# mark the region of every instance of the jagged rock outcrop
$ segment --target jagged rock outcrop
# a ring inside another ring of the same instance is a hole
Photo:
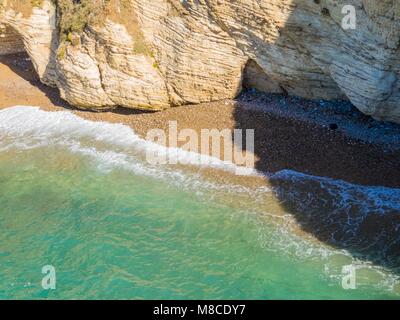
[[[235,97],[244,85],[270,92],[283,92],[308,98],[338,99],[349,98],[361,111],[378,119],[400,122],[400,2],[396,0],[181,0],[109,0],[101,22],[88,20],[83,30],[71,32],[64,40],[57,29],[60,14],[49,0],[40,1],[30,12],[21,12],[19,7],[11,4],[16,0],[4,0],[0,15],[0,54],[10,52],[15,48],[21,49],[21,44],[31,57],[39,76],[45,83],[57,86],[66,100],[77,107],[98,110],[120,106],[158,110],[181,104],[196,103]],[[356,29],[344,30],[341,25],[344,15],[341,11],[345,5],[353,5],[356,11]]]
[[[5,7],[0,14],[0,23],[3,27],[0,30],[6,30],[5,38],[0,37],[0,47],[7,48],[4,53],[11,52],[20,52],[23,50],[27,51],[42,82],[49,85],[56,85],[56,65],[54,52],[56,49],[57,42],[53,41],[57,36],[55,13],[55,6],[49,1],[43,1],[41,8],[33,8],[31,12],[25,12],[26,6],[21,5],[21,0],[17,7],[23,12],[18,12],[12,9],[7,9],[7,0],[2,0]],[[9,38],[14,38],[13,42]],[[2,39],[6,39],[5,43]]]

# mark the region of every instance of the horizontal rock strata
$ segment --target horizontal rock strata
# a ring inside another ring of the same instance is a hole
[[[143,0],[109,0],[98,19],[87,19],[80,30],[72,30],[67,34],[62,34],[60,21],[64,22],[67,18],[61,6],[73,0],[44,1],[26,1],[25,5],[16,5],[16,0],[0,0],[0,55],[27,50],[42,81],[59,88],[63,98],[77,107],[94,110],[112,109],[120,105],[129,108],[159,110],[177,105],[198,103],[236,97],[245,85],[265,92],[282,93],[314,99],[348,99],[363,112],[380,120],[400,122],[400,2],[396,0]],[[354,6],[356,17],[355,29],[344,29],[342,23],[348,12],[344,9],[349,5]]]

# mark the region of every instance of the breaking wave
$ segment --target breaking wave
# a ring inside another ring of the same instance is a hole
[[[386,269],[381,271],[380,266],[398,269],[400,265],[400,189],[357,185],[329,178],[312,176],[289,170],[280,171],[274,174],[262,173],[254,171],[253,175],[268,176],[271,187],[252,188],[239,185],[222,185],[201,179],[200,173],[189,173],[176,167],[151,165],[144,160],[146,152],[156,150],[161,153],[175,156],[192,165],[203,165],[207,163],[209,167],[234,172],[239,167],[234,164],[211,157],[173,148],[164,147],[140,138],[131,128],[125,125],[90,121],[81,118],[70,112],[46,112],[37,107],[19,106],[0,111],[0,152],[15,148],[24,150],[55,145],[67,148],[71,152],[87,157],[96,161],[98,168],[105,171],[120,168],[131,171],[135,174],[166,180],[180,187],[195,191],[202,190],[220,190],[234,194],[243,193],[255,199],[261,198],[273,190],[287,213],[288,221],[293,220],[305,231],[333,248],[318,245],[313,246],[292,235],[287,235],[290,231],[285,226],[277,228],[271,234],[265,235],[265,228],[260,226],[260,245],[269,249],[277,247],[298,257],[308,258],[317,256],[325,258],[340,254],[364,260],[359,265],[366,269],[372,267],[386,274],[385,281],[392,285],[399,282],[397,273],[386,273]]]
[[[150,176],[156,178],[164,178],[179,185],[194,188],[201,187],[211,189],[229,189],[234,192],[251,192],[248,188],[238,185],[221,186],[207,181],[199,181],[201,175],[185,173],[177,167],[171,168],[166,165],[153,165],[147,162],[145,157],[147,152],[157,153],[161,157],[175,157],[179,163],[218,169],[233,173],[242,168],[232,163],[210,156],[187,151],[177,148],[169,148],[143,139],[134,133],[132,129],[126,125],[86,120],[70,112],[65,111],[53,112],[45,112],[38,107],[24,106],[17,106],[0,111],[0,133],[2,137],[0,144],[0,152],[14,148],[27,150],[40,147],[60,145],[67,148],[71,151],[91,158],[97,161],[99,169],[110,170],[117,167],[129,170],[138,175]],[[268,192],[269,188],[260,188],[255,192],[262,193]],[[257,171],[253,170],[251,175],[261,175]]]
[[[400,189],[381,187],[354,185],[344,181],[312,176],[289,170],[283,170],[271,176],[270,181],[277,196],[284,206],[286,210],[292,214],[302,229],[312,234],[322,241],[334,246],[350,251],[352,255],[394,268],[400,268]]]

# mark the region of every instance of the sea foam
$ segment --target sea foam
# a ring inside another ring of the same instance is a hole
[[[0,110],[0,134],[2,138],[0,142],[0,152],[11,148],[26,149],[57,145],[67,148],[72,152],[86,156],[96,160],[99,169],[108,170],[115,168],[121,168],[129,170],[136,174],[150,176],[159,179],[165,179],[182,187],[190,187],[190,189],[224,189],[225,191],[258,194],[271,191],[266,187],[261,187],[256,190],[237,185],[221,185],[202,180],[199,174],[194,173],[189,174],[176,167],[171,167],[167,165],[153,165],[147,162],[145,156],[147,151],[156,152],[161,156],[177,157],[179,163],[183,161],[189,165],[216,169],[234,173],[242,167],[238,166],[231,162],[221,160],[215,157],[186,151],[178,148],[169,148],[141,138],[128,126],[116,123],[86,120],[68,111],[46,112],[37,107],[29,106],[17,106]],[[256,170],[251,170],[251,176],[264,175]]]
[[[349,250],[353,256],[357,256],[379,264],[396,268],[400,268],[400,189],[377,186],[365,186],[352,184],[344,181],[321,177],[312,176],[289,170],[283,170],[271,176],[270,181],[277,196],[288,212],[290,212],[303,229],[322,241],[343,249]]]
[[[242,167],[228,161],[223,161],[215,157],[193,152],[189,152],[178,148],[169,148],[141,138],[128,126],[121,124],[86,120],[70,112],[65,111],[53,112],[42,111],[39,107],[19,106],[6,109],[0,111],[0,131],[5,134],[20,138],[25,141],[28,139],[37,143],[44,143],[51,144],[70,141],[76,141],[81,139],[88,138],[94,141],[105,143],[115,146],[134,149],[143,152],[149,151],[156,152],[161,156],[177,157],[178,163],[184,162],[193,165],[204,165],[234,172]],[[250,172],[255,175],[258,171],[254,170]]]
[[[350,252],[352,256],[359,255],[379,265],[389,263],[390,267],[398,267],[398,252],[400,241],[400,189],[356,185],[343,181],[307,175],[289,169],[272,174],[264,173],[254,171],[256,175],[268,176],[274,190],[291,217],[304,228],[321,240],[335,246],[336,250],[316,246],[309,255],[331,255]],[[202,180],[199,174],[190,174],[175,167],[149,165],[144,159],[144,155],[148,149],[167,154],[171,152],[182,158],[191,159],[190,164],[203,165],[207,161],[211,167],[233,172],[237,169],[237,165],[219,159],[182,150],[164,147],[140,138],[131,128],[126,125],[86,120],[68,111],[46,112],[37,107],[17,106],[0,111],[0,152],[13,148],[26,149],[57,145],[66,148],[70,151],[93,159],[101,170],[111,170],[117,167],[129,170],[136,174],[149,176],[159,179],[165,179],[181,187],[196,191],[201,189],[218,190],[236,193],[241,192],[254,197],[263,197],[272,190],[267,187],[254,189],[238,185],[222,185]],[[285,239],[288,252],[294,250],[296,256],[309,257],[303,245],[299,246],[302,241],[290,241],[281,234],[289,231],[285,228],[280,228],[276,236],[272,238],[276,247],[276,242]],[[365,227],[370,218],[376,229],[376,233],[367,233],[370,229]],[[269,246],[265,240],[260,239],[264,246]],[[331,234],[331,239],[327,239],[327,234]],[[201,157],[208,157],[206,161]]]

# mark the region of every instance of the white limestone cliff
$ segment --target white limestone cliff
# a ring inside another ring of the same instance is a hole
[[[348,99],[361,111],[378,119],[400,122],[400,2],[395,0],[161,0],[111,0],[113,14],[105,15],[102,23],[88,23],[82,31],[73,33],[68,41],[59,37],[57,8],[52,1],[43,0],[27,14],[19,12],[17,7],[4,1],[0,14],[0,55],[26,49],[43,83],[59,87],[63,99],[80,108],[96,110],[111,109],[118,106],[133,108],[159,110],[178,105],[204,102],[236,97],[240,92],[243,84],[268,92],[282,92],[307,98],[336,99]],[[355,6],[357,18],[356,29],[342,29],[343,8],[347,5]]]

